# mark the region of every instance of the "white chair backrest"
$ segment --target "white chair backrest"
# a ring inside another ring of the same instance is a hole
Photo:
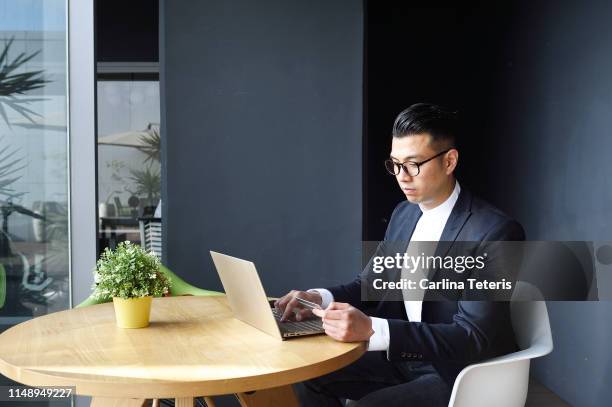
[[[162,255],[162,224],[161,219],[155,218],[149,219],[139,219],[141,240],[141,246],[147,251],[153,251],[160,260]]]
[[[512,324],[520,350],[506,355],[501,356],[468,366],[461,371],[455,382],[449,403],[449,407],[489,407],[493,405],[501,407],[524,407],[527,395],[529,375],[530,360],[551,353],[553,346],[550,325],[545,301],[537,288],[525,282],[518,282],[513,293],[513,300],[510,305]]]
[[[519,281],[516,285],[511,304],[511,315],[513,327],[518,345],[521,350],[527,349],[536,345],[542,346],[546,349],[552,350],[552,336],[546,304],[539,290],[534,286],[526,282]]]

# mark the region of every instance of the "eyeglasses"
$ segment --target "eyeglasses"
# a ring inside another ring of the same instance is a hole
[[[424,164],[450,151],[450,149],[447,149],[425,160],[420,162],[408,161],[401,163],[396,162],[391,159],[388,159],[384,162],[386,170],[392,175],[396,175],[400,174],[401,169],[403,168],[404,172],[412,177],[417,176],[420,172],[420,167]]]

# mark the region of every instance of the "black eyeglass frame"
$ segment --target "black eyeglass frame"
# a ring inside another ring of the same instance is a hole
[[[398,163],[390,159],[385,160],[385,168],[389,174],[396,176],[400,174],[402,168],[405,173],[413,177],[420,175],[420,167],[430,161],[446,153],[452,149],[452,148],[443,151],[431,157],[420,162],[410,161],[409,160],[401,163]],[[417,170],[415,175],[411,174],[405,164],[409,163],[416,166]],[[387,163],[393,164],[394,172],[390,171]]]

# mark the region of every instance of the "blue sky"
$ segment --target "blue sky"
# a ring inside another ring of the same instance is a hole
[[[66,0],[0,0],[0,31],[66,31]]]

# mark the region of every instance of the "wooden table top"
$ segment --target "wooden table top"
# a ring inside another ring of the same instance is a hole
[[[365,351],[365,343],[341,343],[323,335],[280,341],[234,318],[224,297],[183,297],[157,298],[153,301],[150,326],[143,329],[121,329],[116,327],[113,305],[109,303],[58,312],[33,319],[12,327],[0,335],[0,373],[15,381],[32,386],[76,386],[76,394],[104,397],[152,398],[190,397],[234,393],[277,387],[302,381],[334,371],[358,359]]]

